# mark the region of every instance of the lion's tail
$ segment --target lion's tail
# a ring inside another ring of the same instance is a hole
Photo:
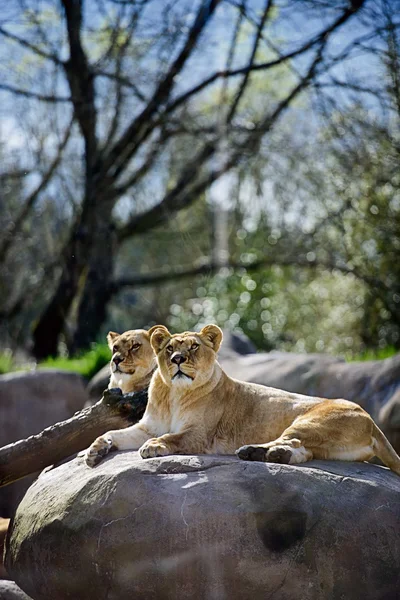
[[[388,467],[395,473],[400,476],[400,458],[386,437],[376,424],[374,422],[373,437],[373,448],[377,457]]]

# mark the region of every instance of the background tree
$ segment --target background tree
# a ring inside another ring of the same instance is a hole
[[[69,220],[69,233],[58,254],[56,283],[47,293],[47,301],[34,329],[34,352],[37,358],[56,353],[60,336],[63,332],[73,348],[85,346],[93,339],[104,318],[113,290],[112,280],[117,252],[122,242],[169,220],[177,211],[192,204],[215,180],[256,153],[261,141],[300,94],[340,59],[333,58],[331,40],[354,16],[363,3],[334,2],[325,12],[326,20],[309,19],[302,35],[294,41],[275,43],[275,30],[290,20],[304,23],[310,3],[261,1],[256,3],[203,0],[196,3],[181,1],[169,6],[154,0],[139,2],[63,0],[55,7],[51,2],[30,3],[21,0],[4,14],[0,31],[10,63],[2,90],[18,97],[26,111],[26,121],[36,116],[35,129],[39,139],[50,138],[51,122],[57,120],[61,131],[60,142],[52,160],[45,143],[42,154],[48,165],[41,178],[40,189],[33,200],[22,203],[30,207],[53,182],[55,194],[62,178],[71,186],[70,169],[73,162],[77,172],[73,187],[74,203]],[[283,63],[294,68],[292,84],[258,107],[257,118],[251,121],[245,103],[254,71],[263,71],[268,89],[278,84]],[[168,177],[165,167],[175,136],[185,136],[192,141],[193,152],[182,158],[174,182]],[[20,210],[20,218],[3,240],[3,259],[29,211]],[[262,62],[257,61],[257,51],[263,43],[268,49],[271,58]],[[77,327],[72,339],[66,328],[72,313],[77,316]],[[202,112],[200,98],[215,98],[208,112]],[[214,51],[213,46],[224,26],[225,49],[220,43]],[[244,26],[249,32],[245,43],[237,44]],[[115,213],[125,214],[122,223],[116,224]],[[70,140],[70,117],[76,125]],[[38,111],[44,113],[43,121],[37,122]],[[324,11],[324,3],[316,2],[314,6]],[[20,64],[30,67],[21,70]]]

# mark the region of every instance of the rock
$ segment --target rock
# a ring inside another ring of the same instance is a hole
[[[228,330],[224,330],[223,335],[223,343],[219,351],[219,357],[224,358],[229,355],[233,352],[240,355],[254,354],[257,352],[257,348],[245,334],[240,333],[236,332],[232,332]]]
[[[92,470],[78,458],[40,476],[27,492],[16,513],[6,551],[6,568],[18,585],[35,600],[71,598],[75,600],[153,600],[209,599],[224,600],[290,600],[298,597],[304,600],[396,600],[400,586],[400,478],[385,468],[370,464],[316,461],[299,466],[243,462],[231,456],[174,456],[142,460],[135,451],[113,453]]]
[[[0,421],[1,425],[0,434],[0,447],[40,432],[46,427],[70,417],[77,411],[82,409],[87,399],[87,394],[82,377],[74,373],[54,370],[39,370],[30,372],[18,372],[0,376]],[[35,476],[32,476],[9,486],[0,489],[0,516],[6,517],[11,516],[22,496]]]
[[[14,581],[0,581],[0,600],[31,600],[17,585]]]
[[[110,378],[110,365],[105,365],[96,375],[92,377],[87,386],[87,392],[89,397],[86,406],[93,405],[93,404],[100,400],[102,393],[108,386]]]

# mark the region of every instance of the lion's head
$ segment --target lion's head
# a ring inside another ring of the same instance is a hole
[[[162,378],[169,387],[175,386],[184,387],[197,387],[209,380],[214,369],[216,358],[216,354],[221,344],[223,335],[221,329],[214,325],[206,325],[199,333],[193,332],[186,332],[172,335],[165,326],[154,327],[150,341],[157,358],[157,361]]]
[[[132,391],[129,387],[142,380],[152,373],[155,367],[155,357],[150,342],[150,337],[155,328],[153,327],[148,331],[141,329],[125,331],[121,334],[110,331],[107,336],[108,345],[112,352],[112,356],[110,364],[112,383],[119,387],[124,391]]]

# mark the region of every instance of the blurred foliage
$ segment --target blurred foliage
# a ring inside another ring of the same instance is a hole
[[[128,237],[118,237],[125,225],[157,202],[179,183],[183,167],[209,142],[218,140],[218,152],[199,166],[197,176],[213,172],[250,130],[258,128],[267,107],[286,97],[304,67],[301,60],[279,65],[270,75],[254,71],[229,132],[225,121],[240,86],[226,81],[202,91],[163,123],[167,131],[144,146],[122,174],[119,185],[138,172],[149,157],[151,168],[113,204],[97,243],[116,258],[105,272],[117,291],[109,302],[107,319],[97,327],[96,346],[72,359],[60,357],[39,365],[76,370],[88,378],[109,360],[110,352],[102,343],[109,328],[118,331],[165,322],[173,331],[198,328],[209,322],[247,334],[259,349],[342,354],[351,359],[387,356],[400,348],[400,101],[399,93],[400,69],[398,34],[375,19],[382,39],[369,53],[365,41],[362,60],[349,67],[344,85],[332,85],[332,95],[318,96],[330,77],[321,75],[313,89],[292,104],[284,118],[243,155],[231,172],[162,225]],[[69,254],[60,252],[82,214],[84,180],[81,137],[76,124],[52,183],[41,193],[14,239],[0,273],[0,334],[2,347],[29,348],[31,333],[57,287]],[[115,17],[119,10],[90,20],[81,33],[94,70],[101,62],[104,73],[125,66],[124,77],[133,76],[129,91],[104,77],[96,77],[99,140],[104,143],[101,152],[122,132],[141,106],[135,90],[149,96],[187,28],[187,11],[178,9],[169,22],[158,19],[129,40],[124,4],[129,14],[135,3],[121,3],[121,21]],[[51,155],[55,140],[67,123],[68,112],[64,103],[48,104],[15,96],[12,119],[23,124],[11,150],[5,133],[0,131],[1,184],[0,231],[12,223]],[[15,75],[13,82],[28,90],[65,95],[65,84],[55,86],[39,55],[33,61],[21,48],[7,54],[2,68]],[[49,43],[42,48],[68,47],[62,12],[49,6],[48,10],[25,12],[23,30],[33,41],[43,25]],[[229,36],[223,37],[222,23],[205,36],[174,93],[179,95],[195,72],[207,74],[221,48],[229,49]],[[78,276],[70,277],[78,291],[62,317],[67,321],[59,347],[65,354],[72,338],[89,273],[89,259]],[[286,29],[273,27],[277,12],[256,54],[256,63],[280,56],[273,47],[284,48],[289,44],[278,36]],[[210,264],[209,274],[145,285],[135,284],[135,279]],[[241,15],[233,68],[241,63],[240,56],[249,52],[255,29]],[[353,66],[368,67],[372,56],[375,90],[357,78]],[[1,355],[0,370],[8,371],[13,365],[10,353]],[[370,9],[379,11],[379,2],[368,2]],[[130,27],[139,26],[133,18]]]
[[[91,378],[103,367],[109,363],[110,359],[110,351],[107,345],[99,343],[93,345],[89,351],[81,353],[76,357],[61,357],[49,359],[38,364],[34,368],[51,368],[73,372],[80,374],[87,380]],[[345,359],[350,362],[361,361],[384,360],[395,355],[397,351],[394,347],[388,347],[377,351],[369,350],[359,354],[346,352],[344,355]],[[13,358],[11,352],[0,352],[0,375],[21,370],[28,370],[32,369],[32,364],[16,362]]]
[[[11,351],[0,352],[0,374],[4,374],[14,370],[15,366],[14,367],[14,362]]]
[[[102,367],[109,363],[111,356],[110,350],[107,344],[93,344],[91,349],[76,356],[71,358],[65,357],[48,358],[48,359],[38,364],[38,368],[51,368],[77,372],[88,380],[95,375]]]

